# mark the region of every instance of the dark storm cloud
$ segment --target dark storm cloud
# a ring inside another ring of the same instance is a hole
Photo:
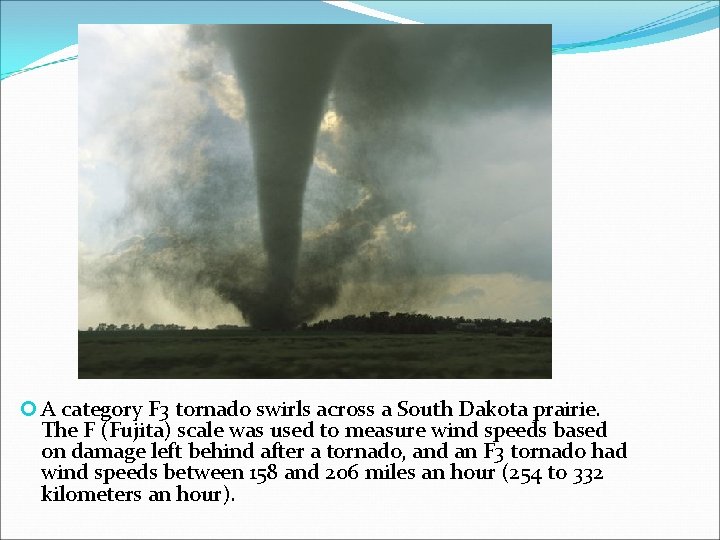
[[[263,239],[268,258],[267,292],[259,297],[259,306],[246,307],[252,321],[262,326],[290,326],[315,314],[320,307],[334,303],[340,286],[340,267],[370,235],[372,224],[409,203],[403,193],[423,167],[432,169],[432,142],[426,132],[431,122],[455,123],[470,111],[505,107],[522,100],[523,106],[549,106],[549,28],[544,26],[491,28],[465,27],[259,27],[221,26],[221,40],[230,47],[247,102],[253,143]],[[325,277],[311,285],[307,294],[295,283],[300,247],[303,200],[320,118],[333,81],[332,96],[333,107],[348,126],[338,142],[328,151],[343,176],[368,188],[375,202],[363,209],[366,226],[360,229],[341,224],[323,245],[321,260],[305,257],[303,268],[308,276],[323,270]],[[417,265],[404,264],[409,271]]]
[[[551,79],[550,26],[412,26],[368,28],[353,42],[338,70],[333,90],[334,106],[348,126],[336,147],[327,152],[337,160],[342,173],[372,185],[375,192],[384,197],[392,210],[409,209],[419,228],[415,250],[428,271],[483,272],[515,272],[541,278],[550,277],[550,138]],[[516,169],[531,163],[514,185],[499,182],[495,168],[499,162]],[[521,234],[533,237],[518,244],[507,228],[526,227]],[[509,147],[499,147],[492,137],[506,142],[508,130],[517,143]],[[486,238],[510,235],[496,246]],[[522,223],[507,223],[520,216]],[[504,230],[498,230],[497,223],[505,223]]]

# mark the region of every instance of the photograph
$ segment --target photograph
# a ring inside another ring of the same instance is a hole
[[[82,24],[78,28],[78,378],[82,379],[550,379],[552,375],[552,25],[139,25]]]

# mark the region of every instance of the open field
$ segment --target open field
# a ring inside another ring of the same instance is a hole
[[[298,331],[290,332],[262,332],[247,330],[149,331],[79,332],[79,378],[336,378],[551,378],[551,338],[509,337],[472,333],[452,332],[433,334],[382,334]]]

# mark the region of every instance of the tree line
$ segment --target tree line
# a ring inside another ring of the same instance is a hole
[[[505,319],[476,318],[432,316],[427,314],[405,313],[396,313],[392,315],[386,311],[382,312],[373,312],[368,315],[349,315],[339,319],[322,320],[312,324],[302,324],[301,329],[308,331],[349,331],[391,333],[432,333],[452,331],[459,331],[510,336],[518,334],[535,337],[552,337],[552,320],[548,317],[526,321],[521,320],[509,321]]]
[[[409,313],[399,313],[391,314],[387,311],[381,312],[372,312],[368,315],[348,315],[342,318],[321,320],[314,323],[302,323],[297,329],[309,332],[324,331],[413,334],[425,334],[454,331],[488,334],[503,336],[523,335],[533,337],[552,337],[552,318],[544,317],[539,319],[510,321],[500,318],[476,318],[433,316],[425,314]],[[153,324],[148,326],[125,323],[120,325],[101,323],[94,328],[90,326],[87,331],[103,332],[114,331],[186,331],[186,326],[175,324]],[[232,324],[219,324],[213,330],[245,330],[248,328]],[[196,325],[190,330],[199,330]]]
[[[139,325],[126,323],[118,325],[111,323],[99,323],[95,328],[91,327],[87,327],[87,331],[95,331],[99,332],[108,331],[143,331],[147,330],[156,331],[172,330],[176,331],[181,330],[185,330],[186,326],[170,323],[172,324],[153,324],[147,327],[143,323],[137,324]],[[198,330],[197,325],[192,330]]]

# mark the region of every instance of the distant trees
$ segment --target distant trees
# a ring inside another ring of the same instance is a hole
[[[88,331],[102,332],[115,331],[123,332],[124,331],[145,331],[146,329],[145,325],[141,323],[137,325],[135,324],[123,323],[119,325],[104,323],[100,323],[93,329],[92,327],[88,327]],[[174,324],[154,324],[150,326],[149,330],[159,331],[172,330],[185,330],[185,326]]]
[[[329,330],[344,331],[378,332],[399,333],[412,333],[423,334],[434,333],[442,329],[431,316],[423,314],[399,313],[392,315],[386,311],[381,312],[371,312],[369,316],[365,315],[349,315],[340,319],[322,320],[305,328],[309,330],[316,330],[325,331]]]
[[[337,319],[326,319],[313,323],[302,323],[297,329],[305,332],[328,331],[409,334],[430,334],[440,332],[467,332],[508,336],[521,335],[529,337],[552,337],[552,320],[548,317],[526,321],[521,320],[509,321],[503,319],[452,317],[435,316],[413,313],[396,313],[392,315],[387,311],[372,312],[368,315],[350,315]],[[146,331],[144,323],[136,324],[123,323],[118,326],[111,323],[99,323],[95,329],[89,326],[88,331],[102,332],[115,331]],[[183,331],[187,327],[176,324],[156,324],[149,325],[149,331]],[[214,330],[242,330],[246,327],[232,324],[218,324]],[[198,327],[193,325],[192,330],[197,331]]]
[[[185,330],[185,326],[174,324],[154,324],[150,326],[150,331],[172,331]]]
[[[187,329],[186,326],[172,323],[168,324],[155,323],[146,328],[143,323],[137,324],[123,323],[119,325],[104,323],[99,323],[96,328],[88,327],[87,331],[105,332],[110,331],[143,331],[147,330],[152,331],[183,331]],[[230,324],[220,324],[215,327],[216,330],[237,330],[247,328],[238,325]],[[192,326],[191,330],[195,331],[199,330],[198,326]]]
[[[315,323],[302,325],[301,329],[307,331],[346,331],[423,334],[452,331],[474,332],[504,336],[512,336],[518,334],[535,337],[551,337],[551,319],[546,317],[538,320],[524,321],[518,320],[511,322],[504,319],[468,319],[464,317],[434,317],[426,314],[404,313],[397,313],[393,315],[386,311],[381,312],[371,312],[369,316],[365,315],[349,315],[340,319],[322,320]]]

